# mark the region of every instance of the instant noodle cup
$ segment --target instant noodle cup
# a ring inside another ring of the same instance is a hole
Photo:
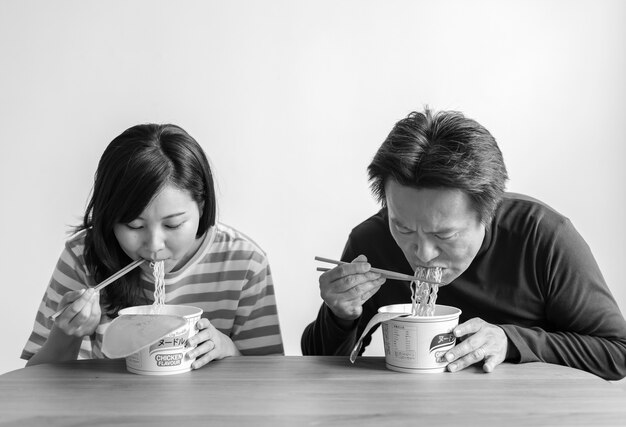
[[[160,315],[166,318],[177,315],[185,320],[185,324],[134,353],[126,357],[126,364],[127,370],[133,373],[145,375],[163,375],[176,374],[190,371],[193,360],[186,357],[191,348],[186,347],[187,340],[198,332],[195,327],[204,310],[193,306],[177,305],[162,305],[157,308],[153,305],[146,305],[125,308],[119,311],[119,316],[136,315],[151,315],[152,321],[158,321]]]
[[[442,356],[455,345],[456,339],[452,331],[458,324],[461,310],[454,307],[442,305],[435,305],[434,316],[414,316],[410,315],[398,317],[382,322],[386,367],[391,370],[410,373],[436,373],[443,372],[448,364]],[[398,305],[382,306],[378,311],[382,313],[412,312],[411,304],[396,304]]]

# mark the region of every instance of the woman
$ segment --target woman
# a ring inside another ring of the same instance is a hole
[[[152,270],[147,262],[102,290],[101,294],[93,291],[93,287],[134,260],[163,261],[165,272],[165,304],[192,304],[203,309],[203,317],[196,325],[200,332],[190,339],[188,345],[196,347],[188,356],[197,358],[191,367],[197,369],[213,360],[236,355],[284,354],[270,268],[264,252],[250,239],[233,228],[216,222],[216,203],[213,179],[207,158],[199,144],[179,126],[148,124],[132,127],[114,139],[104,151],[96,172],[93,191],[82,223],[66,244],[38,311],[33,331],[22,353],[28,365],[81,358],[103,358],[101,347],[103,333],[121,308],[153,303],[154,285]],[[49,316],[64,306],[69,306],[54,322]]]

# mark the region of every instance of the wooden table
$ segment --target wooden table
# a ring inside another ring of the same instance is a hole
[[[422,425],[428,426],[467,425],[530,426],[553,425],[605,426],[626,425],[626,392],[617,386],[585,372],[561,366],[537,363],[518,365],[504,364],[488,375],[476,368],[455,373],[429,374],[406,374],[386,370],[383,357],[360,357],[353,366],[346,357],[235,357],[214,362],[197,371],[169,376],[144,376],[127,373],[123,360],[91,360],[34,366],[0,375],[0,425],[33,426],[131,426],[260,425],[353,425],[357,426]]]

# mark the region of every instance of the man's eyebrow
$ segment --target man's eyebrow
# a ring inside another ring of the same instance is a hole
[[[396,225],[403,228],[410,230],[410,228],[405,225],[397,219],[395,218],[391,218],[391,221]]]
[[[452,227],[446,227],[439,229],[428,232],[431,234],[446,234],[459,231],[458,230],[458,227],[454,227],[450,226]]]
[[[455,232],[459,231],[460,227],[456,226],[446,226],[441,228],[430,231],[424,231],[428,234],[436,235],[437,234],[446,234]],[[402,222],[395,218],[391,218],[392,223],[393,223],[397,226],[408,230],[415,231],[409,227],[405,226],[407,225],[402,224]]]

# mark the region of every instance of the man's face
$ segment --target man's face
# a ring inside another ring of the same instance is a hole
[[[485,229],[478,214],[472,207],[471,200],[467,194],[460,190],[444,188],[434,189],[417,189],[401,185],[392,179],[387,181],[385,188],[389,219],[389,227],[392,235],[413,269],[417,267],[443,267],[443,283],[448,284],[462,274],[469,266],[479,250],[485,235]]]

